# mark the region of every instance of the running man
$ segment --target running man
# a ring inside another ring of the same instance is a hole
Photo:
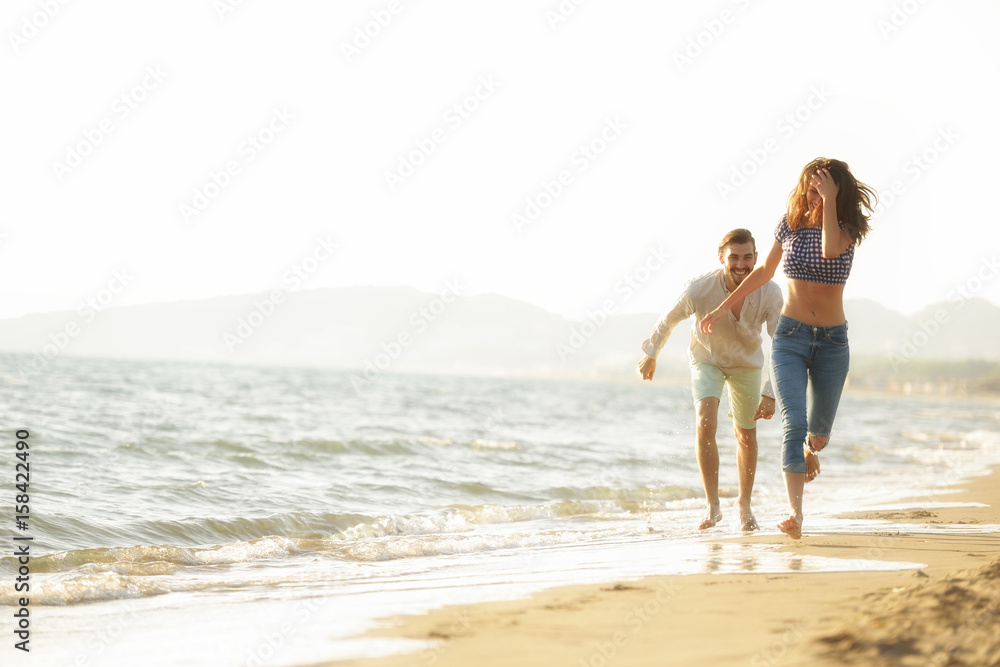
[[[716,436],[720,399],[724,383],[729,385],[731,409],[728,416],[733,419],[735,436],[738,444],[739,516],[743,531],[751,531],[759,528],[751,509],[751,498],[757,462],[756,419],[771,419],[775,410],[775,402],[768,371],[762,386],[761,379],[764,356],[762,348],[761,326],[766,322],[768,334],[773,337],[783,305],[782,293],[776,283],[769,281],[737,302],[727,314],[715,324],[711,335],[703,334],[697,325],[709,313],[713,312],[743,282],[757,262],[756,246],[752,233],[745,229],[735,229],[726,234],[719,244],[718,257],[723,267],[690,280],[672,309],[660,319],[650,337],[641,344],[645,356],[639,364],[639,371],[643,379],[653,380],[657,357],[676,325],[692,315],[696,315],[690,338],[689,357],[697,422],[697,458],[708,505],[706,516],[698,528],[705,529],[716,525],[722,518],[718,489],[719,457]]]

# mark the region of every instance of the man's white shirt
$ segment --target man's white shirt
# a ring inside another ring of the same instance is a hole
[[[660,319],[650,337],[642,343],[642,351],[655,360],[676,325],[692,315],[696,316],[691,329],[689,353],[690,360],[712,365],[730,375],[763,368],[761,395],[773,397],[769,373],[764,363],[761,332],[762,325],[766,324],[768,335],[773,336],[783,304],[783,299],[779,286],[772,280],[745,297],[738,320],[731,310],[713,325],[712,334],[701,334],[699,323],[706,315],[717,308],[730,294],[725,284],[724,270],[720,268],[695,278],[687,283],[673,308]]]

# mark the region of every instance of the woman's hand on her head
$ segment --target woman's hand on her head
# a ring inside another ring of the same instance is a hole
[[[834,199],[839,191],[839,187],[830,174],[828,170],[824,168],[820,168],[812,176],[811,184],[815,187],[818,194],[825,200]]]

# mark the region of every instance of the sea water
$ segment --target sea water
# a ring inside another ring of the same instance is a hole
[[[390,616],[456,603],[516,597],[559,584],[623,580],[656,574],[898,568],[919,565],[806,557],[765,545],[717,541],[741,535],[734,506],[737,490],[734,441],[723,398],[719,430],[724,520],[715,529],[697,531],[705,503],[694,453],[694,412],[689,388],[653,383],[385,374],[369,382],[343,371],[57,357],[38,370],[25,355],[1,355],[0,476],[0,540],[0,655],[26,665],[292,665],[422,648],[408,641],[358,637]],[[915,493],[932,493],[1000,462],[1000,406],[997,402],[845,394],[819,479],[806,488],[807,533],[845,531],[832,514],[894,503]],[[754,511],[765,532],[787,514],[780,464],[780,422],[761,422]],[[30,536],[30,655],[16,651],[13,614],[19,607],[14,535]],[[29,431],[30,511],[26,530],[15,529],[15,445],[18,428]]]

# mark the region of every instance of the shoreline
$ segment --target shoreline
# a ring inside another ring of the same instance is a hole
[[[415,653],[315,663],[329,667],[383,667],[497,665],[563,665],[601,667],[612,665],[783,665],[807,660],[814,665],[880,664],[967,664],[963,662],[930,662],[934,656],[957,648],[945,646],[958,632],[983,634],[987,638],[964,650],[1000,656],[1000,534],[977,531],[975,526],[1000,524],[1000,466],[993,466],[987,474],[970,478],[946,494],[920,495],[899,502],[913,506],[897,510],[862,510],[835,515],[838,519],[887,521],[892,523],[846,532],[809,535],[796,542],[774,531],[743,537],[722,537],[716,542],[775,545],[783,552],[838,559],[880,560],[923,564],[920,570],[813,572],[665,575],[615,583],[570,585],[547,589],[524,599],[450,606],[419,615],[393,618],[365,636],[436,641],[436,646]],[[977,624],[970,626],[968,600],[960,604],[919,604],[956,590],[957,583],[981,575],[963,574],[996,563],[997,577],[969,589],[995,591],[981,601]],[[914,611],[903,605],[897,616],[872,620],[878,611],[904,598],[916,600]],[[937,507],[939,503],[978,503],[983,506]],[[959,527],[949,532],[930,532],[942,525]],[[916,637],[902,636],[919,627]],[[914,641],[926,643],[922,654]],[[933,642],[943,644],[936,655]]]

